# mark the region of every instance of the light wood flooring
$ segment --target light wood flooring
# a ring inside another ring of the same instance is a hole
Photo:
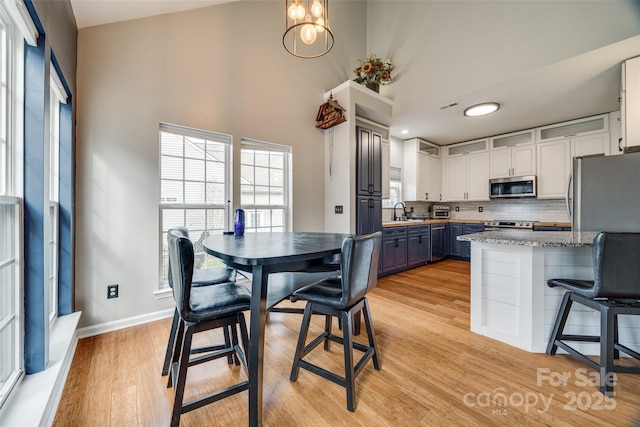
[[[263,421],[266,426],[468,426],[474,425],[521,426],[634,426],[640,419],[640,375],[619,374],[615,399],[605,401],[595,386],[583,384],[596,375],[582,364],[566,356],[553,357],[525,352],[469,331],[469,263],[446,260],[436,264],[422,267],[381,279],[369,298],[383,369],[376,372],[371,361],[356,381],[357,410],[354,414],[346,410],[345,389],[302,369],[296,383],[289,382],[290,368],[301,320],[300,314],[270,313],[266,335],[263,404]],[[171,319],[147,324],[80,340],[53,426],[169,426],[172,393],[160,373]],[[247,426],[247,391],[183,415],[182,426]],[[186,398],[191,398],[215,383],[227,385],[245,377],[241,370],[222,359],[189,369]],[[317,363],[339,372],[342,368],[342,353],[335,343],[329,353],[318,347],[310,357]],[[323,321],[317,317],[310,333],[320,331]],[[550,382],[562,376],[570,375],[565,382]],[[501,396],[506,397],[506,405],[499,406]]]

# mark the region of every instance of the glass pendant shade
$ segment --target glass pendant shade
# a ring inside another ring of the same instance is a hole
[[[285,0],[285,31],[283,37],[283,45],[288,52],[297,57],[304,58],[316,58],[324,55],[332,49],[334,42],[334,37],[329,25],[328,10],[328,0]]]

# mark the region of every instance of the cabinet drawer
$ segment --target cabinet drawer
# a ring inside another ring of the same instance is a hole
[[[408,234],[410,235],[423,234],[429,234],[430,226],[428,225],[423,225],[419,226],[408,226]]]
[[[463,226],[463,234],[469,234],[483,232],[484,230],[484,225],[482,224],[465,223]]]
[[[407,235],[407,227],[405,226],[403,227],[392,227],[384,228],[383,231],[383,239],[398,237],[405,236]]]

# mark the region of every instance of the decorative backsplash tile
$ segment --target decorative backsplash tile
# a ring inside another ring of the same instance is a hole
[[[553,222],[569,222],[568,216],[564,200],[526,199],[510,199],[508,200],[496,200],[480,202],[445,202],[441,204],[451,205],[451,219],[492,220],[519,220]],[[415,201],[406,201],[408,211],[412,206],[417,214],[427,213],[429,206],[434,203]],[[384,208],[383,213],[383,222],[393,220],[393,209]],[[481,206],[483,212],[478,212]],[[402,209],[398,206],[398,212]],[[456,206],[460,209],[455,211]]]

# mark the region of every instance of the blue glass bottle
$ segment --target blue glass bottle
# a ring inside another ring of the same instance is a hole
[[[244,234],[245,228],[245,211],[242,209],[236,209],[235,211],[234,222],[234,231],[236,236],[241,236]]]

